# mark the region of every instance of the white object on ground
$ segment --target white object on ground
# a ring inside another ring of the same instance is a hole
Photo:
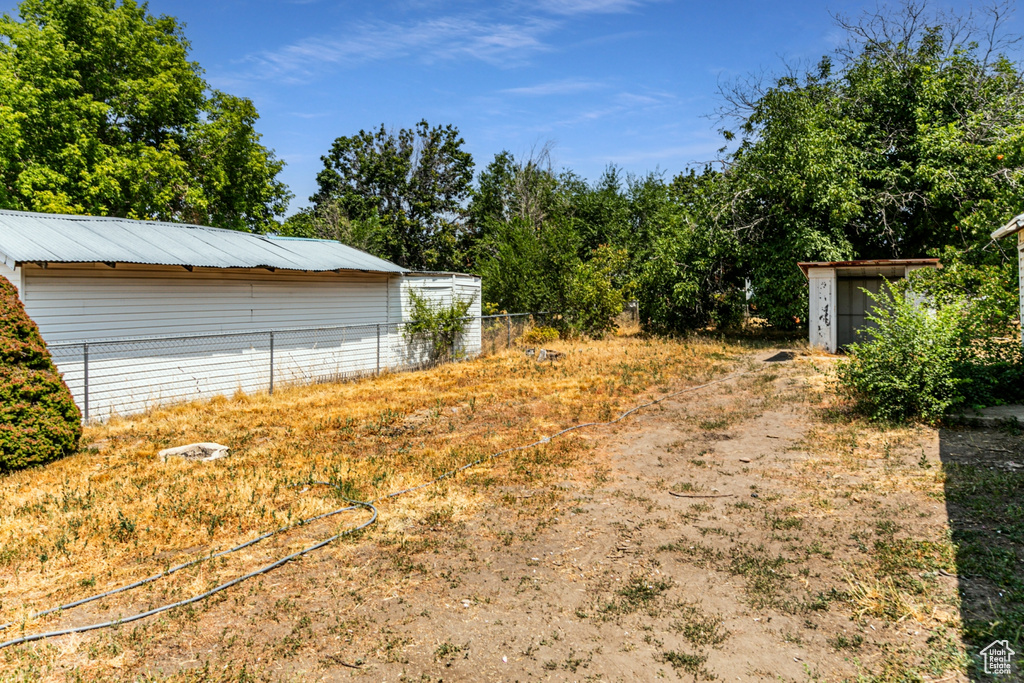
[[[208,442],[195,443],[177,447],[166,449],[159,451],[158,455],[162,461],[166,462],[171,457],[180,457],[189,460],[205,462],[226,457],[229,453],[228,447],[216,443]]]

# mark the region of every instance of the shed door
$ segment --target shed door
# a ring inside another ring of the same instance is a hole
[[[877,326],[866,318],[867,312],[874,304],[863,289],[877,295],[885,278],[878,277],[866,278],[841,278],[837,279],[837,343],[839,347],[844,347],[853,342],[862,342],[870,340],[864,334],[856,334],[858,330]]]

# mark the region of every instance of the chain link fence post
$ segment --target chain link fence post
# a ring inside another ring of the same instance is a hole
[[[74,389],[84,422],[90,422],[98,407],[100,418],[111,412],[133,413],[162,402],[229,394],[233,391],[260,392],[265,385],[272,396],[276,385],[277,333],[285,334],[286,356],[283,371],[286,384],[311,383],[366,375],[371,369],[378,376],[384,372],[412,370],[423,366],[416,340],[404,337],[405,323],[389,322],[344,326],[332,326],[188,335],[67,341],[55,343],[51,348],[58,368],[76,378],[81,371],[81,389]],[[478,356],[497,353],[504,318],[506,348],[512,350],[514,326],[521,335],[527,314],[498,313],[493,315],[467,317],[467,328],[455,343],[455,357],[466,358],[473,349]],[[269,360],[259,360],[260,339],[267,334]],[[269,361],[267,385],[258,366]],[[99,375],[95,376],[91,360],[99,352]],[[367,349],[367,331],[375,333],[374,346]],[[92,384],[101,383],[99,395],[92,397]],[[477,346],[468,346],[470,337]]]
[[[87,342],[83,344],[83,381],[84,421],[87,423],[89,419],[90,408],[89,403],[89,345]]]
[[[269,334],[270,375],[269,380],[269,394],[273,396],[274,386],[274,342],[275,336],[274,331],[270,331]]]

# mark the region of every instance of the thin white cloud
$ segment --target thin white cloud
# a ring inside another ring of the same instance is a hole
[[[618,105],[599,107],[589,109],[576,112],[569,117],[543,124],[537,127],[538,130],[549,130],[567,127],[572,127],[577,125],[602,119],[620,114],[626,111],[625,107]]]
[[[556,27],[555,21],[540,19],[528,19],[518,22],[489,21],[462,17],[442,17],[405,25],[386,23],[362,24],[347,32],[344,38],[307,38],[277,50],[260,53],[248,58],[263,76],[295,81],[305,80],[327,66],[350,66],[371,61],[380,61],[415,56],[428,62],[466,58],[502,65],[524,61],[538,52],[549,49],[541,38]]]
[[[535,54],[555,49],[545,38],[582,15],[622,13],[659,0],[520,0],[509,6],[488,8],[407,22],[363,22],[341,27],[330,36],[311,36],[279,48],[252,54],[244,60],[254,68],[244,77],[268,78],[290,82],[305,82],[327,68],[412,57],[430,63],[443,60],[473,59],[501,66],[514,66],[527,63]],[[300,4],[317,0],[290,0]],[[443,8],[447,3],[428,3]]]
[[[625,105],[631,105],[644,106],[662,104],[664,100],[657,97],[626,92],[617,94],[617,100]]]
[[[309,120],[323,118],[337,114],[334,112],[289,112],[289,115],[297,118]]]
[[[545,11],[555,14],[567,15],[594,14],[598,13],[602,14],[619,13],[629,11],[643,4],[640,0],[539,0],[538,6]]]
[[[505,89],[498,92],[505,94],[536,97],[541,96],[555,96],[566,95],[595,90],[605,87],[601,82],[582,80],[565,79],[528,86]]]
[[[570,126],[606,118],[646,111],[671,104],[674,98],[670,94],[655,93],[648,95],[642,95],[626,92],[620,92],[610,99],[609,104],[574,113],[571,117],[552,123],[554,127]]]

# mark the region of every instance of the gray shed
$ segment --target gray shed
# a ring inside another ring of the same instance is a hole
[[[895,281],[906,277],[913,270],[926,267],[941,268],[940,260],[932,258],[916,259],[891,259],[821,262],[802,262],[798,264],[809,282],[809,344],[821,348],[833,353],[857,340],[859,331],[873,324],[866,318],[871,306],[871,300],[865,292],[878,293],[884,281]]]
[[[991,236],[994,241],[1007,237],[1014,234],[1018,234],[1018,265],[1020,289],[1020,306],[1021,320],[1024,321],[1024,213],[1017,216],[1004,226],[993,232]]]
[[[463,340],[467,356],[480,350],[480,277],[453,273],[416,273],[338,242],[259,235],[202,226],[106,217],[65,216],[0,210],[0,275],[13,282],[84,414],[92,417],[143,410],[154,404],[268,389],[273,383],[305,383],[415,366],[421,361],[422,349],[411,349],[402,336],[401,327],[409,316],[411,291],[444,305],[455,297],[474,300],[468,315],[474,319]]]

